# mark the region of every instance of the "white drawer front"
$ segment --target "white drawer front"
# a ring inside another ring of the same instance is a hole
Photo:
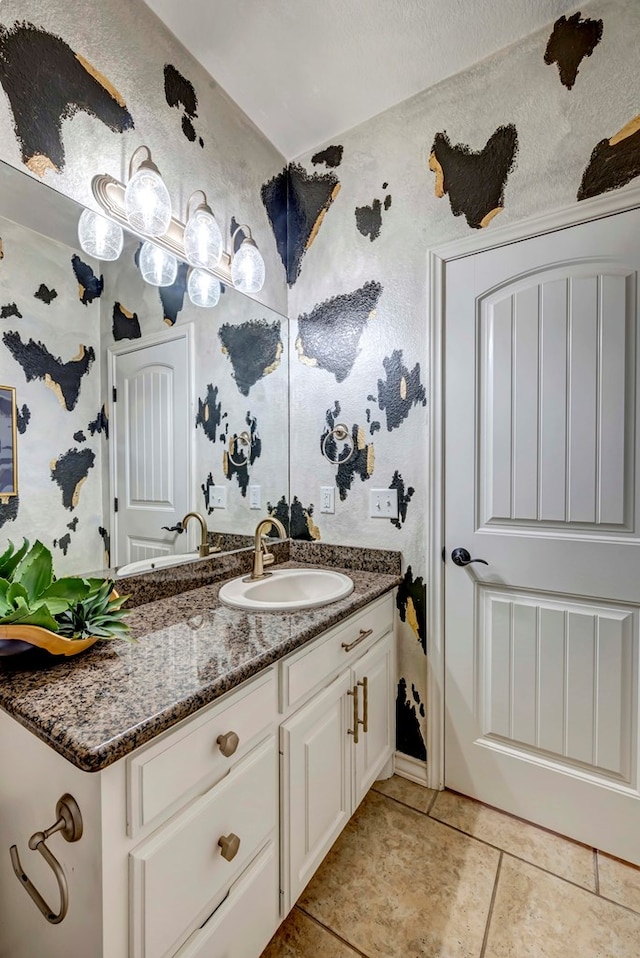
[[[198,930],[176,954],[175,958],[258,958],[279,925],[279,908],[278,849],[271,841],[232,887],[228,896],[202,928]]]
[[[130,855],[132,955],[136,958],[163,958],[173,954],[176,949],[212,911],[259,848],[277,827],[277,747],[274,735],[238,763],[223,782],[196,800],[178,817],[156,832]],[[233,834],[240,838],[240,846],[232,861],[226,861],[218,844],[220,838]]]
[[[176,730],[171,730],[127,759],[128,834],[133,835],[151,823],[159,824],[191,797],[200,782],[203,787],[221,777],[256,743],[273,722],[276,712],[276,693],[275,670],[270,670],[245,688],[241,689],[222,702],[214,704]],[[218,743],[218,737],[228,736],[234,732],[239,741],[233,754],[227,757],[220,749],[226,744],[228,751],[235,741],[229,738]]]
[[[355,660],[380,637],[393,627],[393,593],[382,597],[360,612],[353,615],[343,624],[332,629],[327,636],[291,655],[280,663],[281,675],[281,711],[286,711],[300,703],[311,691],[336,675]]]

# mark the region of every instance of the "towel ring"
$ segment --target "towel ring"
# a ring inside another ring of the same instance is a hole
[[[238,443],[250,447],[251,443],[251,438],[249,433],[245,430],[236,437],[232,438],[229,445],[228,457],[230,461],[234,466],[239,467],[244,466],[248,464],[248,457],[239,463],[234,459],[231,451],[233,445],[233,450],[235,453]]]
[[[338,423],[334,428],[329,431],[322,441],[322,454],[330,463],[338,466],[346,463],[354,456],[355,448],[353,438],[350,436],[348,427],[343,423]],[[342,458],[338,457],[333,459],[327,454],[326,445],[330,437],[342,442],[346,442],[349,448],[347,454]]]

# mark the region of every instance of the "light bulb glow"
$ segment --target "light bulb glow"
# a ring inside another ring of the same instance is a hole
[[[213,269],[218,266],[221,258],[223,247],[222,235],[218,224],[212,213],[205,209],[199,207],[190,217],[186,225],[184,233],[184,249],[188,261],[192,266]]]
[[[92,210],[86,209],[81,214],[78,225],[78,237],[81,247],[85,253],[100,260],[107,261],[117,260],[122,250],[124,237],[122,228],[117,224]]]
[[[234,287],[242,292],[249,293],[259,292],[263,288],[265,277],[265,267],[263,259],[256,245],[251,240],[244,240],[238,251],[234,255],[231,266],[231,274]]]
[[[216,306],[219,301],[221,292],[221,286],[219,280],[209,272],[196,268],[192,268],[189,272],[187,283],[188,294],[191,301],[194,305],[201,307],[210,308]]]
[[[151,285],[162,287],[171,285],[175,282],[177,274],[177,258],[149,241],[142,243],[139,258],[139,268],[144,280]]]
[[[155,236],[164,234],[167,230],[171,219],[171,202],[167,188],[159,174],[154,170],[142,166],[131,178],[126,186],[124,199],[126,215],[132,227],[139,232]]]

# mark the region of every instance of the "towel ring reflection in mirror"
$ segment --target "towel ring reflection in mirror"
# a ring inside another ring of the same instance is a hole
[[[238,450],[238,444],[250,448],[251,444],[251,437],[248,431],[245,430],[237,436],[234,435],[229,442],[229,446],[228,457],[230,462],[237,467],[248,465],[249,460],[249,456],[245,455],[244,461],[237,461],[233,458],[233,454]]]
[[[322,442],[322,454],[331,464],[339,466],[349,461],[353,457],[355,450],[354,439],[350,436],[348,427],[343,423],[338,423],[327,433]],[[328,455],[326,447],[327,443],[330,438],[344,443],[348,448],[347,454],[341,457],[332,458]]]
[[[16,394],[15,388],[10,386],[0,386],[0,504],[8,505],[10,497],[17,496],[18,492],[17,457],[17,417]]]

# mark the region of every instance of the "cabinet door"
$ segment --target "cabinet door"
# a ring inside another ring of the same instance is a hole
[[[352,699],[347,694],[351,686],[351,671],[347,670],[281,726],[283,826],[284,896],[285,914],[291,908],[336,838],[346,824],[351,813],[350,760],[352,736],[348,733]]]
[[[354,666],[354,680],[357,684],[360,722],[358,737],[358,743],[353,745],[354,795],[353,810],[359,804],[394,750],[394,723],[393,719],[395,670],[393,633],[389,632],[372,647]]]

